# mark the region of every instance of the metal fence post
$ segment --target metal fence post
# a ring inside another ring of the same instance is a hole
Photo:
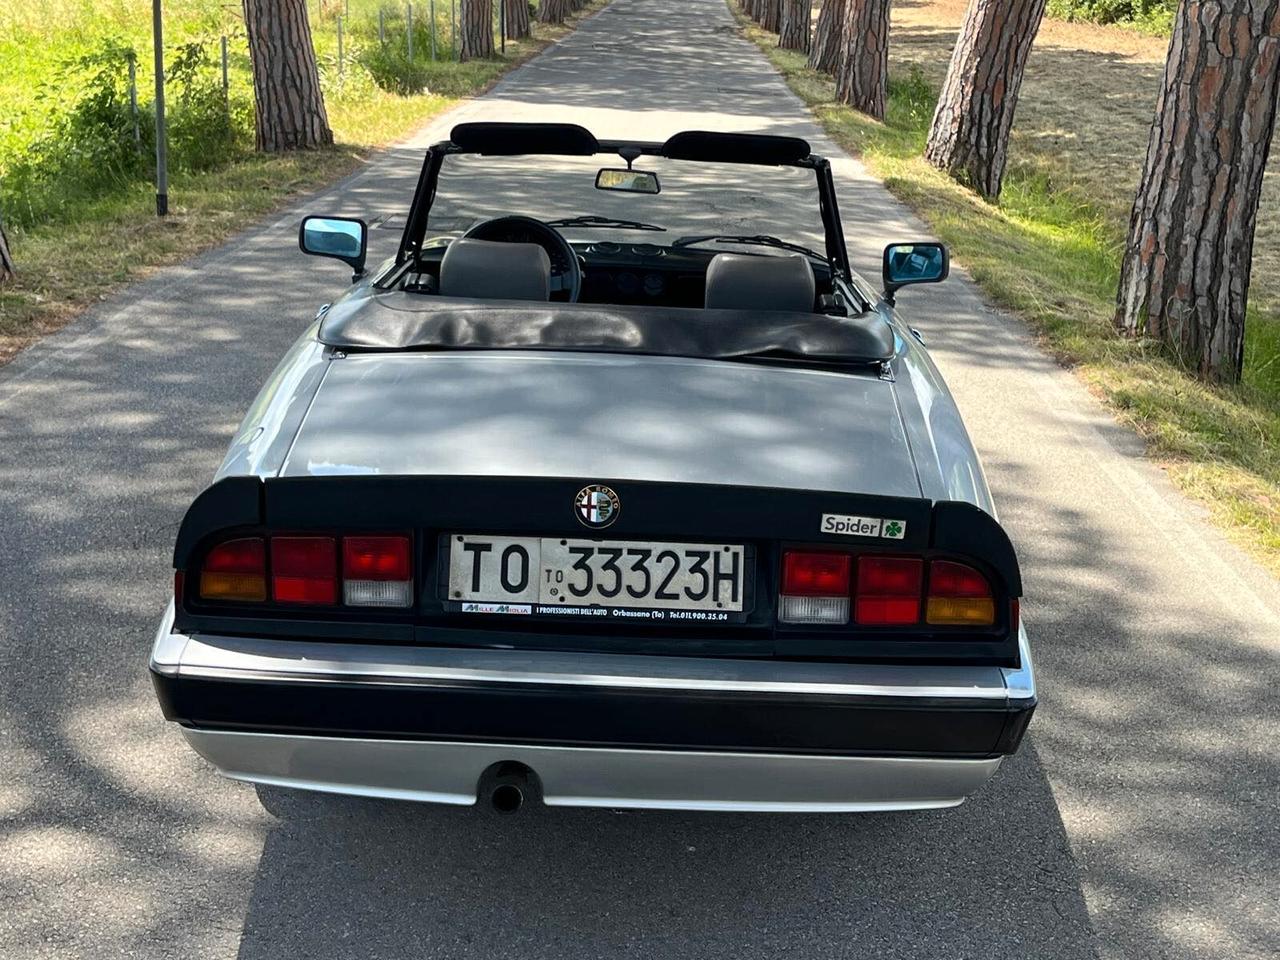
[[[429,5],[431,45],[431,58],[434,62],[437,58],[437,39],[436,28],[435,5],[435,0],[430,0]]]
[[[158,217],[168,215],[167,129],[166,124],[164,95],[165,91],[162,8],[162,0],[153,0],[153,34],[155,81],[156,167],[156,208]]]
[[[413,62],[413,7],[412,3],[407,3],[407,18],[406,22],[407,40],[407,54],[409,62]]]
[[[380,6],[378,13],[378,32],[380,45],[385,47],[386,43],[385,34],[384,11]]]
[[[226,35],[222,35],[220,44],[221,50],[221,65],[222,87],[224,96],[224,100],[229,110],[229,76],[228,39]]]
[[[339,15],[337,19],[338,64],[338,71],[340,75],[343,73],[344,65],[343,21],[345,16]]]
[[[136,53],[131,50],[129,54],[128,64],[129,82],[129,92],[130,106],[135,144],[135,150],[140,153],[141,149],[140,122],[137,97],[136,74]]]

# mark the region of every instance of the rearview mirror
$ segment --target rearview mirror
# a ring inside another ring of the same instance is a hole
[[[949,275],[949,255],[944,245],[932,242],[890,244],[885,248],[883,258],[883,277],[885,298],[892,304],[895,292],[902,287],[913,284],[941,282]]]
[[[598,171],[595,185],[597,189],[655,195],[660,193],[660,183],[656,173],[626,169],[612,169],[606,168]]]
[[[308,216],[301,222],[299,233],[299,246],[304,253],[338,259],[350,265],[358,276],[363,272],[367,251],[367,227],[363,220],[351,218]]]

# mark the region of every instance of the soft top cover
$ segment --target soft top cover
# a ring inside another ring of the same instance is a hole
[[[895,347],[891,328],[877,315],[847,318],[803,313],[466,299],[405,293],[399,291],[370,293],[367,289],[335,303],[322,320],[318,339],[333,347],[370,350],[515,349],[629,353],[728,360],[751,354],[772,354],[828,363],[866,364],[891,358]]]

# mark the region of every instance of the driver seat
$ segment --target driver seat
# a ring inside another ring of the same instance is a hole
[[[442,296],[466,298],[546,301],[550,299],[550,260],[545,250],[536,244],[499,242],[473,239],[456,239],[449,245],[441,261],[439,291]]]

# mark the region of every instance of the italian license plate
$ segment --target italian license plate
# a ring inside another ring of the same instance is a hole
[[[508,537],[454,534],[449,536],[448,607],[466,613],[537,614],[574,614],[648,619],[741,620],[745,607],[747,552],[743,545]]]

